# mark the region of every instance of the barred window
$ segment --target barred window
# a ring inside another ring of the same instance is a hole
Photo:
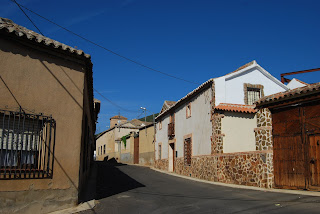
[[[160,161],[161,157],[161,144],[159,144],[158,147],[158,158]]]
[[[54,149],[55,143],[55,121],[50,117],[34,114],[28,114],[24,112],[17,112],[2,110],[0,110],[0,179],[21,179],[44,178],[52,178],[53,174]]]
[[[191,145],[192,147],[191,142],[191,138],[186,138],[184,141],[184,161],[185,165],[189,165],[190,167],[191,163],[191,153],[192,155],[191,147],[192,149]]]
[[[248,102],[247,104],[251,105],[255,103],[256,101],[260,99],[260,89],[258,88],[247,88],[247,92]]]

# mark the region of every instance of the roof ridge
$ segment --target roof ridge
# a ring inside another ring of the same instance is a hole
[[[18,37],[20,38],[24,38],[37,43],[42,44],[50,48],[60,49],[69,53],[74,54],[74,53],[78,55],[79,56],[83,56],[88,59],[92,57],[88,54],[84,53],[84,51],[79,49],[77,49],[65,44],[58,41],[42,35],[23,26],[17,24],[11,20],[7,18],[0,17],[0,30],[4,31],[9,34],[13,34]]]
[[[233,73],[237,72],[238,71],[248,67],[254,64],[257,64],[256,60],[254,60],[252,61],[247,63],[239,67],[235,70],[231,72],[226,74],[225,76],[230,74]]]

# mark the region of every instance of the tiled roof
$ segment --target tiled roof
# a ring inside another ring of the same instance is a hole
[[[164,111],[159,114],[156,118],[156,119],[160,117],[170,110],[171,109],[173,108],[183,101],[200,91],[202,89],[209,84],[213,82],[214,78],[210,79],[202,84],[192,91],[190,92],[185,96],[179,100],[174,104]]]
[[[260,99],[255,103],[259,106],[264,104],[273,103],[277,101],[281,101],[283,100],[290,99],[307,95],[320,92],[320,81],[319,83],[309,84],[306,86],[297,88],[283,92],[278,93],[263,97],[263,98]]]
[[[118,115],[116,115],[110,118],[111,119],[116,119],[127,120],[127,118],[123,116],[119,115],[121,116]]]
[[[226,75],[237,72],[238,71],[250,66],[254,64],[255,63],[257,62],[254,60],[246,64],[231,72],[227,74]]]
[[[49,48],[59,49],[68,52],[72,54],[75,54],[79,56],[83,56],[86,58],[90,59],[90,55],[89,54],[85,54],[82,50],[78,50],[69,46],[49,38],[41,35],[35,32],[17,24],[12,21],[12,20],[5,18],[0,17],[0,30],[1,32],[5,32],[16,36],[20,38],[24,38],[34,42],[40,44],[47,46]]]
[[[227,111],[243,113],[255,113],[258,111],[255,109],[255,105],[248,105],[236,104],[224,103],[220,103],[219,105],[215,107],[216,110]]]
[[[170,101],[166,100],[165,102],[168,106],[169,107],[170,107],[176,103],[176,101]]]

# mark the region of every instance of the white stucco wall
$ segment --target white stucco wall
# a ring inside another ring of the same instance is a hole
[[[178,157],[183,157],[183,152],[184,136],[187,135],[192,134],[192,156],[201,155],[207,155],[211,154],[211,140],[210,138],[212,134],[212,124],[210,121],[210,102],[212,95],[211,89],[209,88],[197,95],[187,102],[185,102],[183,106],[181,106],[175,110],[175,150],[178,151]],[[156,157],[156,161],[158,158],[158,143],[162,142],[162,159],[168,158],[168,145],[169,141],[168,136],[168,132],[169,114],[163,118],[162,123],[162,128],[163,129],[159,130],[159,122],[157,125],[156,142],[155,151]],[[186,118],[186,105],[191,101],[191,117]]]
[[[162,125],[162,129],[159,129],[159,121],[156,125],[156,135],[155,152],[155,156],[157,161],[159,156],[158,145],[160,143],[162,143],[162,154],[161,152],[162,159],[167,159],[168,157],[168,125],[170,122],[170,118],[168,114],[161,119]]]
[[[184,136],[192,133],[192,156],[205,155],[211,154],[211,140],[210,138],[212,134],[212,124],[210,120],[210,102],[212,93],[210,88],[209,88],[199,94],[191,100],[191,117],[186,119],[186,104],[177,109],[176,114],[176,125],[175,129],[176,135],[175,134],[176,142],[176,151],[178,151],[178,157],[183,157],[184,147]]]
[[[223,152],[226,153],[237,152],[254,151],[256,150],[255,143],[255,135],[254,130],[257,126],[257,122],[255,114],[250,114],[230,112],[224,112],[225,117],[221,119],[222,127],[221,132],[226,135],[223,138]]]
[[[307,85],[305,84],[300,83],[302,82],[297,81],[297,79],[293,78],[287,85],[288,88],[293,89],[300,87],[303,87]]]
[[[228,75],[214,79],[215,83],[215,105],[219,105],[221,103],[225,103],[244,104],[244,83],[259,84],[264,86],[264,95],[267,96],[276,93],[285,91],[286,87],[280,82],[276,82],[269,77],[269,76],[262,72],[260,68],[256,67],[253,67],[247,71],[242,73],[239,75],[231,76],[233,75]]]

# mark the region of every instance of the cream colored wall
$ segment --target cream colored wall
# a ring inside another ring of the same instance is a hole
[[[115,128],[110,130],[97,139],[96,144],[96,152],[98,152],[98,150],[99,146],[102,146],[102,150],[103,149],[103,145],[106,145],[106,154],[98,155],[98,153],[97,153],[96,159],[101,161],[102,159],[103,161],[106,156],[108,156],[108,159],[115,158],[119,160],[120,160],[120,153],[118,147],[118,143],[116,143],[116,139],[118,139],[130,133],[131,132],[137,131],[139,129],[125,128]],[[124,152],[128,152],[124,148],[123,141],[122,143],[121,141],[121,146],[122,150],[124,149]],[[129,145],[127,143],[128,148],[130,148],[130,142]]]
[[[106,156],[111,154],[115,152],[115,148],[114,144],[115,144],[114,132],[113,130],[109,130],[111,131],[107,132],[100,137],[96,140],[96,160],[103,160]],[[99,149],[97,148],[101,148],[102,145],[102,152],[103,150],[103,146],[106,145],[106,154],[101,154],[101,150],[99,154],[98,153]],[[110,155],[109,158],[111,158]]]
[[[139,153],[143,153],[154,152],[154,126],[151,126],[149,127],[139,131]]]
[[[225,112],[221,122],[222,126],[221,132],[226,135],[223,138],[223,152],[226,153],[237,152],[254,151],[256,150],[255,143],[255,137],[254,130],[257,126],[257,122],[255,114],[236,113],[232,112]]]
[[[0,38],[0,74],[3,79],[22,107],[29,113],[31,111],[38,114],[51,115],[56,121],[55,161],[53,175],[53,179],[34,179],[12,180],[1,180],[0,191],[10,191],[50,189],[71,189],[77,192],[79,176],[80,153],[82,128],[84,76],[85,66],[77,63],[54,57],[44,52],[32,49],[2,38]],[[18,105],[5,86],[0,81],[0,109],[18,110]]]
[[[154,162],[154,154],[155,148],[154,150],[155,145],[154,140],[154,132],[155,134],[154,126],[150,126],[150,127],[143,129],[139,131],[139,164],[148,165],[152,165]]]

